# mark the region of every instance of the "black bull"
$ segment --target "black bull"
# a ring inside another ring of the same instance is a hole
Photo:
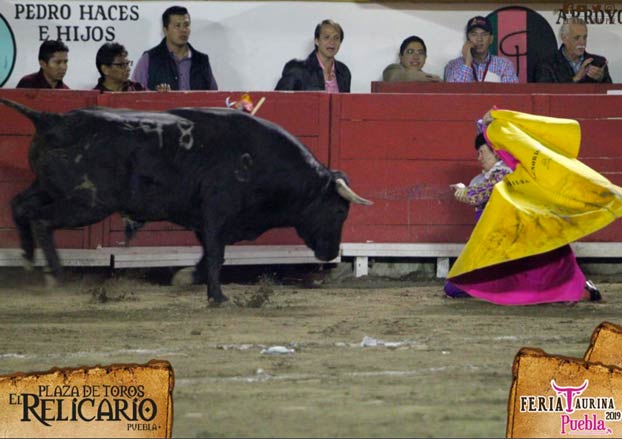
[[[8,100],[0,99],[2,103],[20,112],[33,121],[36,130],[29,152],[30,165],[36,176],[34,183],[12,200],[13,217],[19,232],[25,259],[33,262],[35,243],[44,251],[49,271],[58,279],[63,273],[53,240],[53,230],[94,224],[117,211],[134,222],[167,220],[194,231],[204,251],[194,271],[194,281],[207,284],[208,299],[218,302],[228,300],[222,293],[219,279],[226,245],[243,240],[253,240],[270,228],[293,227],[319,260],[330,260],[338,255],[342,229],[351,202],[369,205],[370,201],[360,197],[351,190],[343,173],[329,170],[320,163],[301,142],[277,125],[235,110],[219,109],[180,108],[162,112],[149,112],[96,107],[76,110],[63,114],[39,112]]]

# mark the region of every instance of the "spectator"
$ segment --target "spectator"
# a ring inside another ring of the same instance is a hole
[[[561,46],[551,59],[542,60],[537,64],[534,77],[536,82],[571,83],[613,83],[608,70],[607,61],[604,57],[586,52],[587,39],[588,35],[587,26],[584,20],[578,17],[571,17],[562,24],[560,31]]]
[[[160,44],[143,53],[138,61],[132,76],[133,80],[142,84],[146,89],[159,91],[176,90],[217,90],[218,86],[212,72],[208,55],[200,52],[193,48],[188,42],[191,30],[191,23],[188,11],[185,7],[173,6],[165,10],[162,16],[163,30],[165,37]]]
[[[62,81],[68,69],[68,48],[61,40],[46,40],[40,45],[38,57],[40,67],[39,71],[22,77],[15,88],[66,89],[70,88]]]
[[[316,26],[314,34],[315,50],[304,60],[298,60],[294,59],[287,62],[283,69],[282,76],[276,85],[276,90],[325,90],[329,92],[350,92],[351,76],[349,69],[345,64],[335,59],[344,38],[344,33],[342,27],[332,20],[325,19]]]
[[[517,83],[518,79],[513,65],[509,60],[491,54],[489,49],[494,40],[492,25],[487,18],[480,16],[472,17],[467,23],[466,32],[467,39],[462,48],[462,56],[451,61],[446,65],[444,75],[446,82],[490,82]]]
[[[96,67],[100,74],[98,82],[94,89],[102,91],[141,91],[145,88],[139,83],[128,80],[132,61],[127,59],[128,53],[123,45],[116,43],[106,43],[101,46],[96,55]]]
[[[425,64],[427,55],[427,48],[424,41],[419,36],[411,36],[402,41],[399,51],[399,63],[393,63],[386,67],[383,72],[383,81],[390,82],[410,81],[433,82],[443,81],[439,76],[426,73],[422,69]]]
[[[458,276],[447,281],[444,288],[446,294],[452,298],[473,296],[494,303],[504,305],[522,305],[552,302],[576,302],[581,300],[600,301],[602,297],[599,291],[590,280],[586,280],[569,245],[565,245],[553,250],[483,268]],[[509,165],[516,166],[516,159],[506,151],[502,159],[490,145],[484,135],[480,133],[475,139],[475,146],[478,160],[483,170],[466,187],[463,183],[453,184],[454,196],[458,201],[475,206],[475,218],[479,221],[497,183],[513,172]],[[484,127],[493,120],[489,112],[483,118]]]

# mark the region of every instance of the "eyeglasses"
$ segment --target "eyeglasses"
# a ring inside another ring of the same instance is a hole
[[[133,61],[129,60],[128,61],[121,63],[111,63],[112,66],[115,66],[123,68],[127,68],[132,67],[133,63]]]
[[[409,48],[405,52],[406,54],[411,55],[415,54],[419,55],[426,56],[426,54],[424,50],[417,50]]]

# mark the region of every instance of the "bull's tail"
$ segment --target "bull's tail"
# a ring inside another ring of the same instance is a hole
[[[40,121],[42,113],[38,111],[25,106],[16,102],[6,99],[0,98],[0,103],[5,105],[19,112],[27,117],[35,123]]]

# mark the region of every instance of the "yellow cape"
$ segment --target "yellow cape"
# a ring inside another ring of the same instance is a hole
[[[481,268],[553,250],[583,237],[604,227],[622,215],[622,189],[595,171],[577,160],[580,144],[581,133],[579,123],[575,120],[546,117],[505,110],[495,110],[491,112],[493,120],[485,133],[495,149],[507,151],[520,162],[513,173],[508,175],[494,187],[492,194],[464,249],[449,273],[450,278]]]

